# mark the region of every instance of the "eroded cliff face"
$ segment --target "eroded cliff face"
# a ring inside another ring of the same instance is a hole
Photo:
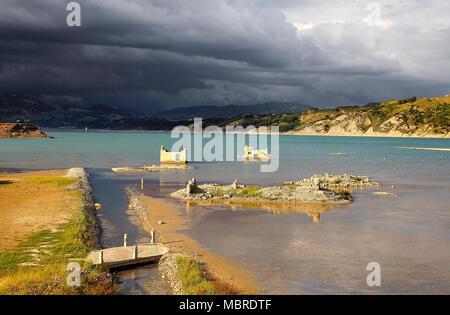
[[[0,123],[0,138],[52,138],[52,137],[44,133],[41,129],[30,124],[14,123]]]
[[[406,125],[402,122],[401,118],[397,115],[385,121],[375,131],[370,119],[364,114],[353,115],[351,116],[343,114],[334,119],[315,122],[299,130],[288,132],[289,133],[301,135],[322,135],[345,136],[375,136],[398,137],[427,137],[448,138],[450,137],[450,133],[436,133],[431,125],[426,124],[421,126],[410,125]]]
[[[442,97],[431,99],[417,99],[413,101],[402,103],[401,100],[395,100],[368,107],[355,107],[339,108],[331,110],[316,110],[305,112],[300,118],[300,126],[287,134],[308,135],[358,136],[415,137],[429,137],[450,138],[450,97]]]

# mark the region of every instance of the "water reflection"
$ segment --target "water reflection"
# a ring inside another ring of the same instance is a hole
[[[171,292],[170,288],[166,281],[161,279],[158,273],[158,264],[152,264],[147,266],[136,268],[131,270],[127,270],[118,272],[122,285],[121,290],[121,294],[128,295],[155,295],[170,294]]]
[[[211,200],[185,201],[187,214],[191,213],[196,206],[214,206],[218,207],[222,206],[231,210],[236,211],[240,209],[253,209],[265,210],[270,213],[276,214],[289,213],[302,213],[312,217],[313,222],[319,223],[322,214],[340,205],[334,204],[302,203],[284,202],[257,201],[251,200],[225,200],[209,199]]]

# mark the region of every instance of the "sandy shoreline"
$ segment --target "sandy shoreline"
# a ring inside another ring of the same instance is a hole
[[[450,148],[432,148],[414,147],[394,147],[392,148],[400,149],[417,150],[437,151],[450,151]]]
[[[306,136],[318,136],[341,137],[357,137],[380,138],[418,138],[441,139],[446,139],[450,138],[450,133],[443,135],[433,135],[435,134],[429,135],[410,135],[399,133],[390,134],[386,133],[378,133],[374,132],[370,133],[352,134],[344,133],[335,133],[325,134],[308,132],[296,131],[289,131],[285,132],[280,132],[280,135]]]
[[[172,252],[185,253],[183,254],[197,255],[212,277],[225,282],[244,294],[255,294],[259,293],[258,286],[251,276],[242,266],[236,265],[224,258],[209,251],[192,239],[181,232],[189,223],[186,219],[179,215],[178,210],[175,205],[163,199],[140,195],[139,198],[147,208],[149,214],[146,219],[140,217],[145,230],[149,232],[153,229],[157,229],[157,241],[170,248]],[[163,221],[165,224],[158,224],[158,221]]]
[[[289,131],[285,132],[279,132],[279,135],[304,136],[318,136],[341,137],[356,137],[389,138],[417,138],[446,139],[450,138],[450,133],[443,135],[434,134],[422,135],[410,135],[399,133],[390,134],[373,132],[369,133],[356,134],[340,133],[334,133],[328,134],[314,133],[298,131]],[[88,132],[109,133],[171,133],[171,130],[117,130],[95,129],[89,129]],[[44,128],[45,131],[81,132],[86,132],[82,129],[62,129]],[[234,132],[230,134],[242,134],[240,133]],[[192,131],[191,134],[195,134]],[[271,133],[266,133],[269,135]]]

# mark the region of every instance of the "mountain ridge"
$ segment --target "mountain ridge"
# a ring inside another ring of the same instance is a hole
[[[399,137],[433,137],[450,138],[450,96],[431,98],[419,98],[413,97],[405,99],[396,99],[384,102],[362,106],[344,106],[331,109],[312,109],[299,114],[290,114],[255,116],[251,115],[237,117],[224,121],[220,126],[232,125],[253,126],[279,126],[280,132],[293,135],[317,135],[340,136],[376,136]]]
[[[237,105],[233,104],[222,106],[208,106],[206,105],[200,106],[180,107],[155,113],[155,115],[171,120],[190,120],[196,117],[209,118],[225,118],[232,117],[243,114],[264,114],[295,113],[302,112],[313,107],[304,104],[291,102],[273,102],[267,102],[259,104],[245,105]]]
[[[255,114],[247,113],[221,118],[216,107],[208,108],[213,118],[199,112],[189,113],[193,117],[203,117],[203,127],[214,125],[224,127],[229,125],[254,126],[278,126],[281,133],[296,135],[368,136],[409,137],[450,137],[450,95],[445,97],[396,99],[380,103],[371,103],[359,106],[344,106],[328,109],[302,109],[308,107],[302,104],[273,102],[267,103],[260,111],[269,111],[269,114]],[[33,124],[42,128],[91,129],[130,130],[170,130],[179,125],[192,126],[192,119],[178,120],[171,120],[161,117],[142,117],[131,111],[104,105],[97,105],[86,107],[65,104],[51,105],[27,95],[11,95],[9,96],[0,96],[0,122],[32,121]],[[281,110],[300,108],[301,112],[291,113],[274,113],[273,108],[279,104],[284,104]],[[225,111],[241,110],[242,105],[227,105]],[[243,108],[253,110],[259,104]],[[202,106],[194,107],[195,111],[205,108]],[[182,117],[190,117],[184,112]]]

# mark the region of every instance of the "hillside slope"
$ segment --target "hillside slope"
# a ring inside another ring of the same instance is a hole
[[[136,130],[169,130],[178,124],[157,117],[140,117],[140,113],[131,110],[112,107],[113,106],[97,105],[86,107],[76,105],[62,104],[48,104],[32,96],[23,94],[8,94],[0,96],[0,122],[31,121],[33,124],[42,128],[65,128],[69,129],[74,128],[82,129],[86,127],[90,129]]]
[[[220,107],[218,106],[200,106],[182,107],[157,113],[156,116],[162,117],[171,120],[188,120],[196,118],[194,117],[211,118],[221,118],[232,117],[243,114],[261,114],[284,113],[300,113],[313,107],[298,103],[270,102],[261,104],[245,105],[229,105]]]
[[[224,125],[248,125],[263,126],[280,125],[280,131],[288,134],[305,135],[363,136],[413,137],[450,137],[450,97],[424,98],[417,99],[413,97],[408,99],[398,100],[393,100],[369,106],[362,106],[340,107],[333,109],[326,109],[322,110],[316,109],[306,111],[301,114],[290,114],[255,116],[248,115],[236,118],[232,121],[226,121]]]

